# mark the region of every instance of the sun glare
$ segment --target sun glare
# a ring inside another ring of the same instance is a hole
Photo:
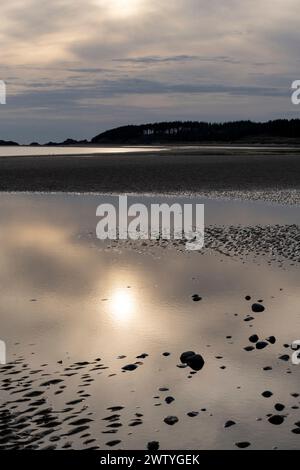
[[[137,14],[140,10],[143,0],[98,0],[97,3],[102,6],[108,9],[108,10],[112,15],[117,16],[126,17],[131,16]]]
[[[135,299],[133,294],[131,290],[121,288],[114,291],[112,295],[110,307],[111,313],[114,318],[119,321],[128,321],[135,312]]]

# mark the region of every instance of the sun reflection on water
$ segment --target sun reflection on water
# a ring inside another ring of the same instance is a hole
[[[129,321],[136,312],[136,300],[134,294],[130,289],[122,288],[116,288],[112,293],[110,304],[110,312],[114,320],[125,322]]]

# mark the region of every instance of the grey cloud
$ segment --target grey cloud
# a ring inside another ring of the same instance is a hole
[[[237,64],[241,63],[241,61],[235,58],[227,56],[207,56],[187,55],[181,54],[183,55],[163,56],[145,56],[129,58],[118,58],[113,60],[116,62],[128,63],[137,64],[141,63],[144,64],[160,64],[176,62],[178,63],[182,63],[190,61],[209,62],[222,62],[226,63]]]
[[[205,83],[169,83],[158,81],[133,78],[134,79],[110,80],[105,80],[98,84],[82,86],[68,86],[57,89],[47,89],[46,84],[43,84],[45,90],[33,91],[28,91],[8,98],[8,103],[10,107],[28,106],[28,108],[41,107],[57,108],[70,107],[84,107],[84,100],[96,100],[102,98],[111,98],[116,96],[125,95],[182,94],[192,95],[193,94],[226,94],[232,96],[273,97],[288,96],[290,92],[289,88],[279,87],[255,86],[246,85],[242,86],[236,86],[227,84]],[[93,106],[91,102],[87,106]]]
[[[296,11],[299,0],[225,0],[174,0],[170,2],[158,0],[142,0],[146,8],[131,17],[122,18],[107,11],[113,0],[54,0],[11,0],[1,5],[2,75],[0,79],[7,80],[8,90],[8,104],[1,111],[1,130],[13,138],[23,132],[38,137],[28,124],[32,118],[41,129],[50,123],[44,133],[70,134],[71,123],[78,119],[76,134],[82,135],[81,129],[97,118],[110,125],[120,124],[119,114],[122,113],[122,123],[148,121],[152,118],[197,118],[199,111],[202,117],[229,119],[242,113],[243,117],[265,118],[300,112],[290,107],[290,77],[298,80],[300,24]]]
[[[138,63],[153,64],[160,63],[175,62],[179,62],[192,61],[197,59],[198,57],[197,56],[187,55],[175,55],[173,56],[149,56],[130,58],[122,58],[112,59],[116,62],[134,63]]]

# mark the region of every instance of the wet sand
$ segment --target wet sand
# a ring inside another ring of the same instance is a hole
[[[0,191],[96,192],[103,193],[159,193],[164,194],[181,192],[182,193],[220,192],[231,193],[235,191],[247,193],[264,192],[291,191],[300,189],[300,149],[284,150],[280,148],[276,151],[272,150],[242,149],[231,150],[187,149],[170,149],[166,151],[135,154],[88,156],[16,157],[0,157]]]

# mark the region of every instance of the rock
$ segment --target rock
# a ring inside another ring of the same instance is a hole
[[[194,411],[193,412],[189,412],[188,411],[187,416],[194,418],[192,417],[196,417],[200,414],[199,413]]]
[[[280,415],[274,415],[272,416],[267,420],[272,424],[275,425],[281,425],[284,421],[284,417]]]
[[[247,295],[245,298],[245,300],[250,301],[251,300],[251,296]]]
[[[289,361],[290,357],[289,355],[283,355],[279,357],[279,359],[286,362]]]
[[[164,352],[163,355],[163,356],[167,357],[171,355],[172,354],[168,352]]]
[[[271,336],[269,337],[265,340],[272,344],[275,344],[276,342],[276,338],[273,336]]]
[[[254,313],[261,313],[265,311],[265,307],[262,305],[258,303],[254,303],[251,308]]]
[[[116,440],[112,441],[108,442],[107,441],[106,446],[113,447],[121,443],[121,441],[119,440]]]
[[[300,428],[296,428],[291,431],[291,432],[298,435],[300,434]]]
[[[282,411],[285,409],[285,405],[284,405],[280,403],[276,403],[274,407],[276,410],[277,411],[281,412]]]
[[[168,404],[170,404],[174,401],[176,400],[173,398],[174,397],[169,396],[165,398],[165,402]]]
[[[131,427],[135,427],[143,424],[143,421],[140,419],[134,419],[130,422],[129,426]]]
[[[136,370],[138,366],[135,364],[131,364],[127,365],[123,367],[122,366],[122,370],[127,371],[132,371]]]
[[[235,444],[238,448],[243,449],[247,448],[252,445],[248,442],[238,442]]]
[[[160,446],[159,442],[157,441],[152,441],[147,444],[147,449],[152,452],[158,451]]]
[[[200,354],[196,354],[192,356],[189,356],[187,359],[187,365],[192,369],[195,371],[200,371],[203,367],[205,363],[204,359],[203,358]]]
[[[192,356],[196,354],[194,351],[188,351],[183,353],[182,353],[180,357],[180,362],[181,360],[182,364],[187,364],[187,359]]]
[[[264,391],[262,394],[263,397],[268,398],[269,398],[273,396],[273,393],[270,391]]]
[[[136,357],[138,359],[146,359],[149,355],[146,353],[144,353]]]
[[[244,348],[245,351],[250,352],[254,350],[255,348],[252,346],[248,346]]]
[[[268,343],[264,341],[260,341],[256,343],[256,348],[259,350],[261,350],[268,346]]]
[[[202,300],[202,296],[201,298],[198,294],[194,294],[192,297],[192,298],[194,302],[198,302]]]
[[[169,416],[164,419],[164,421],[165,423],[171,426],[175,425],[179,420],[176,416]]]
[[[227,421],[224,425],[224,428],[228,428],[233,426],[237,424],[233,421],[231,420]]]
[[[260,340],[259,339],[258,335],[255,334],[249,337],[249,341],[252,343],[256,343]]]

